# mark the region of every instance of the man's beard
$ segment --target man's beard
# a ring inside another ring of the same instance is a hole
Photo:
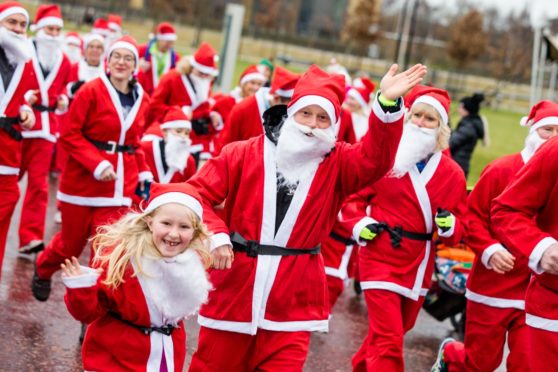
[[[527,158],[529,159],[533,156],[540,146],[546,142],[546,140],[542,139],[538,134],[536,130],[530,132],[526,138],[525,141],[525,147]]]
[[[399,178],[403,176],[420,161],[425,159],[435,151],[438,133],[438,129],[421,128],[414,124],[407,122],[404,126],[402,135],[396,155],[394,166],[389,175],[393,177]]]
[[[31,58],[31,48],[26,35],[21,35],[13,32],[4,27],[0,26],[0,47],[3,48],[9,63],[13,66],[26,61]]]
[[[201,101],[205,101],[209,97],[209,93],[211,88],[211,79],[201,78],[193,74],[190,74],[189,76],[193,83],[196,94]]]
[[[82,57],[82,55],[81,48],[77,46],[70,44],[66,44],[62,47],[63,51],[67,56],[69,58],[71,63],[77,63]]]
[[[296,122],[293,117],[288,117],[282,126],[277,145],[276,155],[277,163],[277,170],[282,178],[282,182],[292,189],[296,188],[299,181],[312,177],[318,166],[327,154],[334,148],[336,140],[335,132],[333,126],[326,129],[311,128]],[[306,135],[311,133],[313,136]]]
[[[63,40],[61,36],[54,37],[47,34],[42,29],[37,32],[35,40],[36,41],[37,53],[39,62],[44,69],[48,71],[52,70],[59,56],[59,52],[61,49],[62,44],[62,40]]]
[[[165,158],[166,162],[170,169],[178,170],[182,174],[186,167],[188,158],[190,153],[191,140],[189,138],[185,138],[177,136],[171,133],[167,133],[165,140]]]

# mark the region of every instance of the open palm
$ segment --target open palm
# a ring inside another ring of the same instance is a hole
[[[397,74],[398,64],[393,64],[381,81],[380,86],[381,93],[387,100],[395,100],[403,96],[414,87],[422,81],[427,72],[427,67],[421,64],[416,64],[407,70]]]

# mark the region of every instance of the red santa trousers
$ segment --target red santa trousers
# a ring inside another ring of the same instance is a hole
[[[328,288],[329,300],[329,309],[331,314],[333,307],[342,293],[345,287],[345,284],[343,280],[339,278],[327,275],[326,276]]]
[[[416,301],[387,290],[373,289],[366,289],[364,293],[367,305],[369,326],[368,335],[358,351],[352,358],[353,372],[379,371],[404,372],[403,347],[403,339],[406,332],[413,328],[424,299],[422,296]]]
[[[467,315],[465,329],[465,341],[464,345],[458,342],[449,344],[444,348],[444,360],[448,365],[449,372],[474,371],[482,372],[496,370],[502,361],[504,347],[506,340],[506,333],[510,351],[506,363],[506,370],[512,372],[529,371],[529,357],[528,328],[525,322],[525,311],[513,308],[496,308],[468,300],[467,309]]]
[[[4,255],[11,218],[19,196],[18,177],[17,175],[0,175],[0,275]]]
[[[27,174],[27,186],[21,210],[21,215],[19,229],[20,246],[24,246],[33,240],[44,240],[45,221],[48,202],[48,175],[50,163],[54,148],[54,143],[46,140],[37,138],[38,139],[23,139],[22,161],[20,169],[20,180],[26,172]]]
[[[556,371],[558,368],[558,332],[554,332],[528,326],[528,336],[530,349],[533,352],[529,352],[529,362],[531,371]]]
[[[65,259],[73,256],[79,257],[87,243],[87,240],[96,233],[97,227],[116,221],[130,208],[126,207],[94,207],[82,206],[61,202],[60,205],[62,217],[62,221],[61,231],[55,235],[43,252],[40,252],[36,259],[37,274],[42,279],[49,279],[56,271],[60,269],[60,265]]]
[[[189,372],[249,372],[253,371],[264,372],[293,372],[302,371],[308,352],[310,337],[310,332],[305,331],[295,332],[283,332],[258,329],[256,335],[250,335],[213,329],[201,326],[199,336],[198,349],[193,356]]]

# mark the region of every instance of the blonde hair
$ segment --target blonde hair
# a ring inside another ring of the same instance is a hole
[[[178,72],[185,75],[189,74],[192,72],[193,66],[191,65],[190,58],[188,56],[180,58],[175,67]]]
[[[132,258],[137,265],[137,271],[132,275],[145,274],[141,266],[141,257],[145,255],[163,258],[153,242],[152,233],[149,228],[147,220],[155,215],[159,208],[149,213],[134,211],[128,213],[115,223],[98,227],[96,236],[92,240],[92,247],[95,253],[93,264],[105,268],[107,275],[103,283],[114,289],[124,282],[125,271]],[[206,268],[211,265],[208,243],[209,234],[206,227],[192,210],[188,209],[187,216],[193,225],[195,231],[192,240],[186,249],[192,249],[198,253]]]
[[[436,146],[435,151],[443,151],[449,147],[449,140],[451,132],[449,125],[443,123],[442,119],[438,111],[431,105],[423,102],[420,102],[413,105],[406,115],[405,122],[409,121],[413,113],[417,111],[424,111],[429,114],[434,115],[438,120],[438,130]]]

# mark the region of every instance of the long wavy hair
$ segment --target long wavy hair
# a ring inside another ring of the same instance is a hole
[[[131,260],[136,264],[136,270],[133,275],[144,274],[141,264],[141,257],[145,255],[163,258],[153,241],[153,237],[147,222],[151,217],[155,216],[159,208],[149,213],[134,211],[128,213],[115,223],[98,227],[96,236],[92,240],[92,247],[95,253],[93,265],[97,267],[103,267],[107,273],[103,284],[115,288],[125,281],[124,277],[126,269]],[[192,210],[188,209],[187,217],[191,222],[195,230],[192,240],[187,248],[195,250],[199,255],[206,268],[211,265],[211,257],[209,251],[209,233],[206,227]]]

